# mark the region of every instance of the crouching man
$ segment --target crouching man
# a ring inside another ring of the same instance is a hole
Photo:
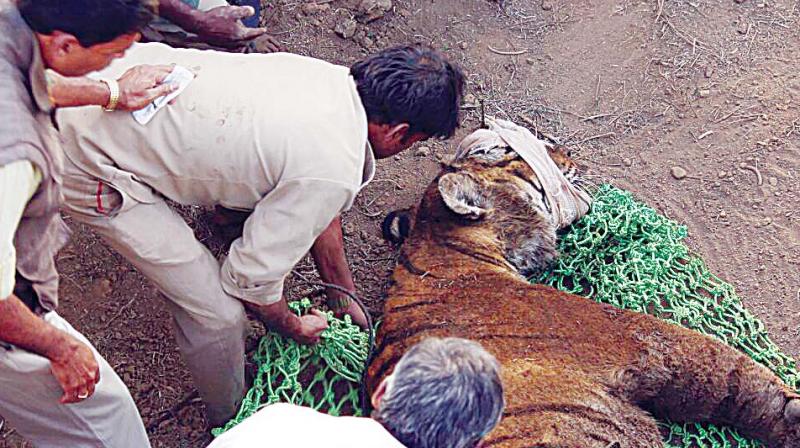
[[[500,420],[504,404],[498,361],[477,343],[459,338],[429,338],[415,345],[403,355],[392,374],[379,385],[372,397],[373,418],[335,417],[320,413],[308,408],[286,404],[274,404],[261,410],[216,439],[208,448],[316,447],[320,446],[358,448],[475,448]]]
[[[61,112],[58,117],[67,157],[64,181],[66,210],[77,220],[89,225],[154,283],[166,297],[175,321],[177,342],[207,408],[211,425],[223,425],[235,412],[243,392],[245,305],[270,328],[305,344],[315,343],[327,325],[324,315],[316,311],[299,318],[289,311],[283,293],[284,279],[303,256],[310,251],[323,280],[350,290],[356,289],[344,252],[340,214],[350,208],[360,190],[374,177],[374,159],[392,156],[423,139],[450,137],[456,129],[463,84],[462,73],[435,52],[413,46],[386,50],[349,68],[291,54],[240,54],[172,48],[159,44],[138,45],[100,75],[111,77],[144,60],[149,63],[174,62],[199,74],[178,97],[143,126],[128,113],[104,113],[88,107]],[[233,242],[228,256],[222,266],[179,215],[166,204],[166,198],[182,204],[223,207],[248,213],[242,236]],[[342,293],[330,289],[328,296],[330,307],[364,325],[366,316]]]

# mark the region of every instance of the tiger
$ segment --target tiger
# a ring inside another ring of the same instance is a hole
[[[384,232],[396,242],[402,242],[400,261],[393,272],[376,341],[375,355],[367,371],[367,390],[374,390],[409,347],[428,337],[459,337],[477,340],[501,362],[506,404],[502,421],[483,443],[488,447],[631,448],[659,448],[663,445],[655,418],[729,425],[771,447],[800,448],[800,397],[774,374],[739,351],[709,337],[643,314],[619,309],[526,280],[533,271],[540,270],[556,256],[556,232],[546,218],[539,183],[532,169],[509,148],[497,148],[467,155],[444,165],[415,208],[391,213],[384,223]],[[577,167],[565,148],[550,145],[550,155],[570,181],[581,182]]]

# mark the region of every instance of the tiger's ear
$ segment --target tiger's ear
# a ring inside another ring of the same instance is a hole
[[[446,173],[438,180],[438,189],[445,204],[452,212],[457,214],[464,218],[477,221],[482,219],[489,215],[491,211],[491,205],[489,200],[480,190],[480,186],[471,176],[461,173]]]

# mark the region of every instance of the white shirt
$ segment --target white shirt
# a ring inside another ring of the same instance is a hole
[[[8,298],[13,292],[15,283],[16,263],[16,254],[13,241],[16,230],[27,203],[36,191],[41,180],[41,173],[28,160],[23,160],[0,167],[0,301]]]
[[[404,448],[379,422],[369,418],[347,417],[336,417],[315,411],[311,408],[281,403],[277,403],[264,408],[213,441],[207,448],[276,448],[280,447],[303,448]]]

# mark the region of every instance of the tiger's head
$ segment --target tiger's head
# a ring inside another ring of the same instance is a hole
[[[443,167],[442,171],[428,188],[422,201],[416,209],[394,211],[387,216],[383,224],[384,238],[395,243],[402,243],[409,235],[428,233],[421,238],[446,239],[449,245],[494,245],[500,248],[503,258],[519,273],[525,276],[534,275],[549,265],[556,256],[556,227],[548,217],[550,208],[540,181],[532,168],[513,150],[507,145],[471,151]],[[583,181],[579,173],[579,166],[570,156],[569,150],[563,146],[547,145],[548,154],[571,184],[583,189]]]

